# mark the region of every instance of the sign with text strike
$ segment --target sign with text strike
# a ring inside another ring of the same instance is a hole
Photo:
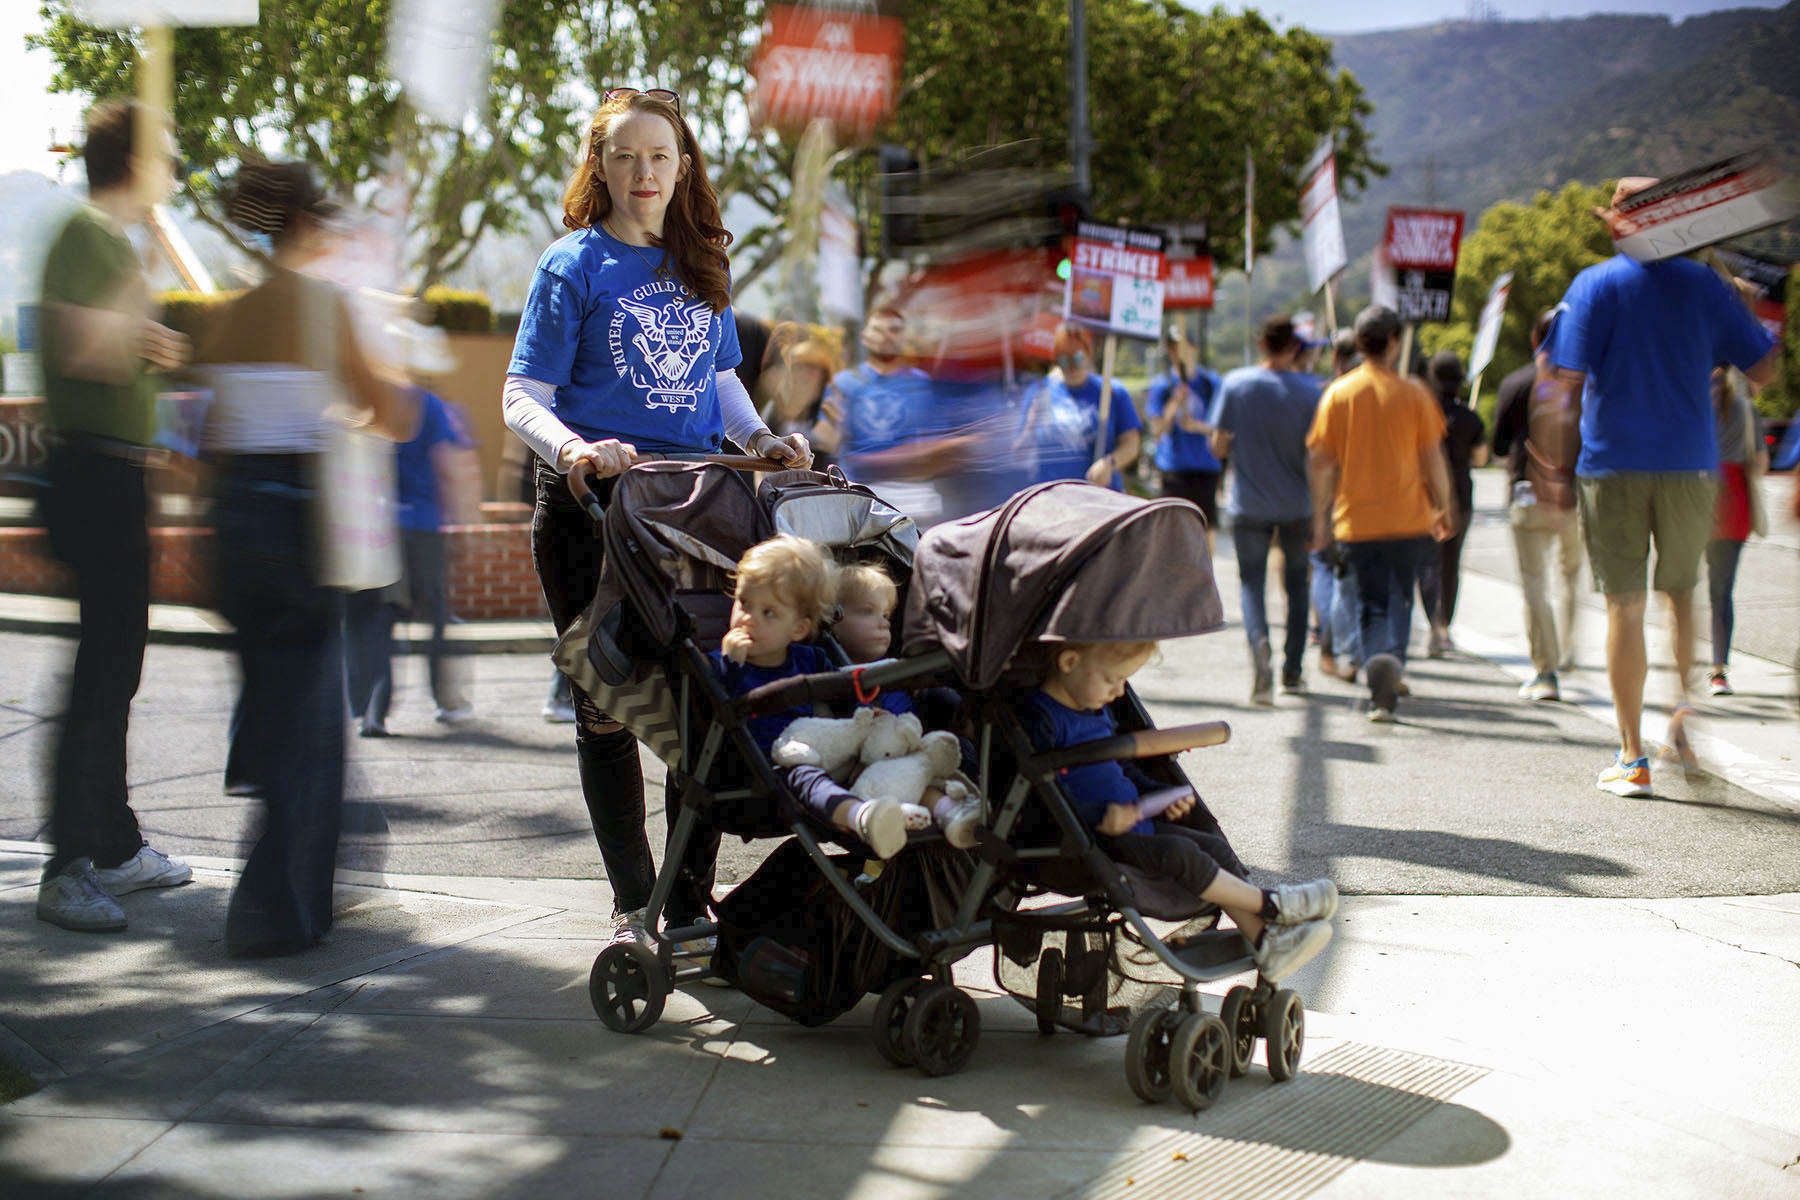
[[[1379,258],[1393,269],[1397,291],[1394,308],[1405,323],[1448,321],[1465,214],[1460,211],[1405,207],[1389,207]]]
[[[832,121],[840,137],[864,136],[892,111],[904,49],[905,23],[896,16],[790,4],[772,4],[766,11],[763,37],[751,64],[756,86],[752,102],[754,120],[786,130],[803,130],[812,119],[823,117]]]
[[[1737,155],[1666,178],[1622,200],[1608,216],[1615,249],[1641,262],[1657,261],[1686,253],[1786,221],[1795,215],[1796,207],[1791,193],[1784,185],[1781,169],[1769,155],[1761,151]]]
[[[1152,340],[1160,338],[1168,264],[1163,236],[1155,231],[1081,223],[1072,245],[1071,268],[1065,299],[1065,317],[1110,333]]]

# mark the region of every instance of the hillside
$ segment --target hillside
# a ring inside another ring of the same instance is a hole
[[[1749,146],[1770,146],[1795,178],[1800,172],[1800,0],[1778,10],[1742,9],[1697,16],[1677,24],[1657,16],[1603,16],[1557,21],[1453,23],[1336,38],[1336,62],[1355,75],[1377,107],[1370,124],[1389,174],[1344,207],[1346,239],[1353,261],[1339,293],[1347,298],[1367,295],[1367,260],[1388,204],[1428,203],[1467,210],[1472,221],[1499,200],[1526,200],[1539,189],[1630,174],[1662,174]],[[1254,307],[1259,311],[1311,306],[1296,245],[1259,264]],[[1220,309],[1234,315],[1242,312],[1241,277],[1221,288]]]

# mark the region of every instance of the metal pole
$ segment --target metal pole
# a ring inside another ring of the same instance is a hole
[[[1090,158],[1092,146],[1089,124],[1087,46],[1085,0],[1069,0],[1070,26],[1070,151],[1076,186],[1085,202],[1091,202]]]

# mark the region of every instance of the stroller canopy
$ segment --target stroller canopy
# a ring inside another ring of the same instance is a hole
[[[920,540],[906,615],[904,655],[943,650],[970,688],[994,687],[1020,648],[1036,641],[1091,642],[1158,640],[1209,632],[1224,625],[1201,511],[1188,501],[1169,498],[1147,501],[1078,481],[1056,481],[1022,491],[997,509],[934,527]]]

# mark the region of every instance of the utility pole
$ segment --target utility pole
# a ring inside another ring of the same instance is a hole
[[[1070,26],[1070,151],[1075,183],[1085,205],[1092,204],[1090,158],[1092,147],[1089,125],[1088,94],[1087,45],[1085,14],[1085,0],[1069,0]]]

